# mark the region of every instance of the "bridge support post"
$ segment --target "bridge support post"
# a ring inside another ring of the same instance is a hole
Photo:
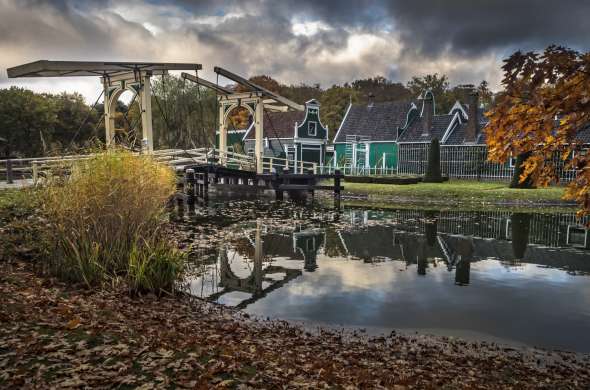
[[[208,171],[205,171],[203,174],[203,189],[202,198],[205,202],[208,201],[209,180],[209,175]]]
[[[222,166],[226,166],[227,162],[227,133],[225,113],[225,107],[223,104],[219,104],[219,164]]]
[[[275,191],[275,200],[280,201],[282,201],[284,192],[280,188],[280,187],[282,183],[282,178],[279,172],[275,172],[274,177],[271,181],[273,187]]]
[[[150,80],[151,74],[146,73],[142,75],[142,84],[140,92],[140,98],[142,106],[141,118],[142,120],[142,151],[148,153],[153,153],[153,132],[151,100],[151,87]]]
[[[264,152],[263,137],[264,137],[263,124],[264,106],[262,97],[256,100],[255,119],[255,153],[256,171],[258,174],[262,174],[264,169],[263,164],[263,156]]]
[[[195,202],[196,195],[196,187],[197,183],[194,169],[187,169],[185,175],[185,192],[187,196],[187,204],[190,206],[194,206]]]
[[[177,191],[176,196],[176,200],[179,214],[182,215],[184,214],[184,203],[183,199],[184,193],[184,182],[179,180],[177,183],[176,187]]]
[[[115,136],[115,120],[113,103],[111,99],[110,87],[108,82],[105,78],[104,83],[104,112],[105,134],[105,138],[106,146],[108,147],[113,145]]]
[[[334,173],[334,206],[336,209],[340,209],[341,195],[341,171],[337,169]]]

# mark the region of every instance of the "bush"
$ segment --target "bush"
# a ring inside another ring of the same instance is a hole
[[[129,257],[129,264],[128,281],[129,287],[132,292],[147,292],[151,291],[159,294],[174,291],[174,283],[177,279],[178,275],[184,271],[184,266],[186,259],[186,254],[169,245],[164,241],[157,241],[152,245],[148,242],[143,243],[143,245],[136,245],[132,250]]]
[[[428,163],[426,171],[423,180],[424,183],[442,183],[443,179],[441,174],[440,161],[440,150],[439,141],[436,137],[431,142],[430,147],[428,153]]]
[[[112,149],[94,155],[86,160],[73,163],[66,178],[50,179],[47,186],[42,189],[42,208],[49,223],[45,232],[47,245],[48,271],[66,280],[84,283],[89,286],[124,279],[133,286],[140,286],[136,282],[136,267],[139,258],[144,258],[142,268],[164,269],[162,263],[169,260],[172,264],[165,280],[152,272],[144,273],[156,279],[139,284],[153,290],[170,289],[180,270],[177,264],[179,257],[172,246],[161,233],[166,203],[175,190],[175,174],[170,168],[145,155],[135,155],[122,149]],[[155,248],[159,252],[155,258],[148,253]],[[154,268],[152,261],[159,263]]]

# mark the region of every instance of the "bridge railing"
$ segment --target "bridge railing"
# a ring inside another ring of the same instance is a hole
[[[397,169],[393,167],[381,167],[377,166],[371,167],[356,167],[349,164],[335,166],[330,164],[331,165],[324,165],[318,166],[318,174],[334,174],[335,171],[338,170],[343,174],[347,176],[386,176],[397,175]]]
[[[92,157],[96,154],[83,154],[79,155],[70,155],[26,158],[6,159],[0,159],[0,181],[5,181],[10,183],[16,180],[31,180],[32,178],[33,183],[37,183],[40,177],[48,170],[67,166],[74,162],[84,160]],[[153,153],[155,159],[162,162],[169,162],[185,154],[185,150],[173,149],[167,149],[165,150],[158,150]]]
[[[264,156],[262,160],[263,168],[263,173],[270,173],[279,172],[285,169],[288,169],[292,172],[301,174],[311,172],[315,173],[319,173],[318,168],[320,165],[314,162],[296,161],[289,159],[274,157]]]

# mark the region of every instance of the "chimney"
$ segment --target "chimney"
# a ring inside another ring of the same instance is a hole
[[[422,114],[423,120],[423,131],[422,135],[430,135],[432,127],[434,112],[434,102],[433,95],[431,91],[425,91],[423,97],[423,110]]]
[[[479,125],[478,110],[479,104],[478,97],[478,93],[476,90],[472,90],[469,94],[468,120],[466,129],[465,138],[465,142],[475,143],[479,134]]]

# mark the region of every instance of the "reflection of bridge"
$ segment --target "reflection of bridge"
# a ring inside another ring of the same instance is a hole
[[[236,291],[251,294],[251,297],[240,302],[236,307],[241,309],[262,298],[296,278],[302,275],[302,270],[273,265],[264,266],[265,253],[264,246],[264,241],[261,236],[262,225],[258,222],[253,243],[255,250],[253,261],[253,268],[249,276],[242,278],[236,275],[232,270],[226,247],[220,249],[219,254],[220,271],[219,276],[219,284],[223,289],[209,296],[208,299],[215,301],[225,294]],[[322,232],[317,230],[303,231],[293,234],[293,253],[298,252],[303,255],[305,270],[312,271],[317,268],[316,261],[317,252],[324,241]],[[285,274],[279,281],[269,275]],[[282,236],[274,236],[278,240]],[[268,287],[263,285],[268,282]],[[269,247],[269,252],[273,251]]]
[[[220,281],[219,285],[223,287],[223,290],[209,296],[210,300],[216,301],[223,295],[227,293],[237,291],[251,294],[251,297],[241,302],[235,307],[243,308],[256,301],[301,275],[302,271],[278,266],[268,266],[263,269],[263,264],[262,257],[255,257],[253,271],[247,278],[240,278],[232,271],[229,262],[226,248],[220,250],[219,261],[220,259]],[[276,280],[272,278],[268,278],[267,275],[285,273],[284,279]],[[263,288],[263,282],[271,283],[268,287]]]

